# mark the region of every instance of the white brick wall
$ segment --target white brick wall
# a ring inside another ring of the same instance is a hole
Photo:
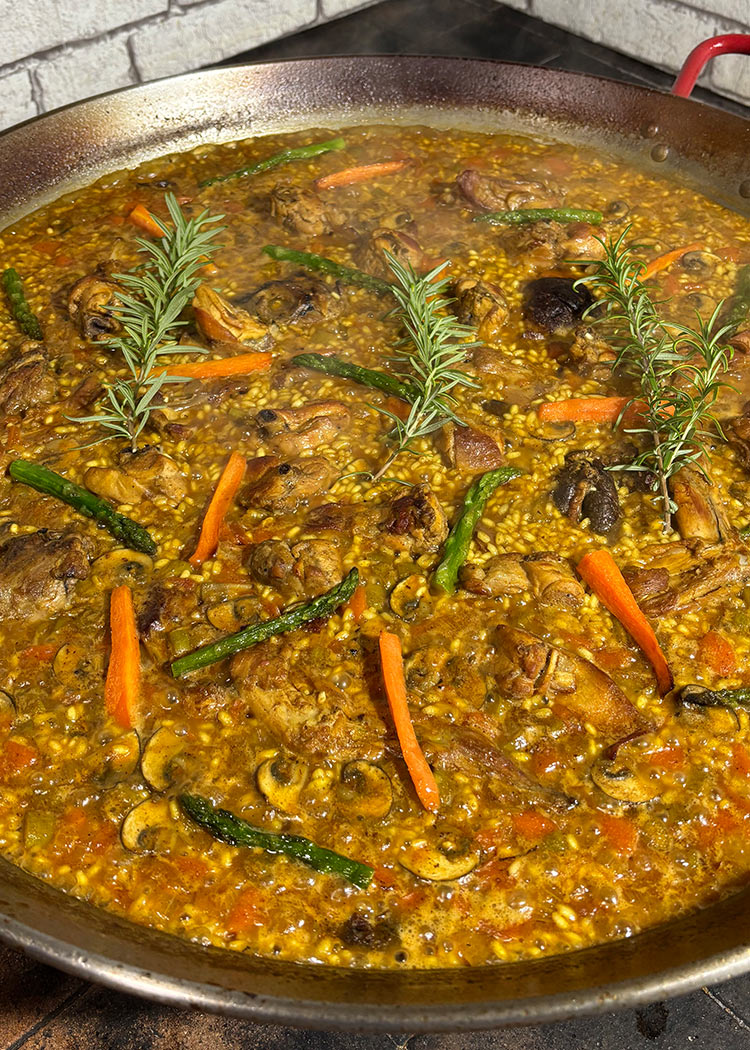
[[[25,0],[0,0],[0,129],[68,103],[120,87],[205,66],[281,37],[365,6],[377,0]]]
[[[693,47],[706,38],[725,33],[750,31],[750,0],[501,0],[505,4],[625,54],[668,71],[676,72]],[[700,82],[704,86],[741,102],[750,103],[750,56],[720,56],[712,61]]]

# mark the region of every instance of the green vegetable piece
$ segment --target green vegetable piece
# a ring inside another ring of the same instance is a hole
[[[328,141],[301,147],[290,148],[256,163],[233,171],[229,173],[204,180],[199,183],[200,188],[234,179],[258,174],[284,164],[297,160],[309,159],[333,151],[337,151],[345,148],[346,144],[344,138],[338,137]]]
[[[732,334],[750,315],[750,264],[739,268],[735,290],[729,301],[729,308],[722,320],[722,326],[730,329]]]
[[[312,353],[303,353],[294,356],[292,364],[350,380],[381,391],[410,403],[417,397],[417,391],[407,383],[403,382],[394,376],[344,361],[337,357]]]
[[[42,329],[38,320],[32,311],[26,299],[21,278],[17,271],[13,268],[6,268],[2,275],[2,284],[9,302],[11,313],[25,335],[34,340],[41,341],[43,337]]]
[[[241,631],[199,648],[179,658],[170,664],[174,678],[178,678],[193,671],[216,662],[276,635],[292,631],[313,620],[330,617],[338,607],[350,599],[359,582],[359,573],[355,566],[338,585],[307,603],[293,607],[275,618],[245,627]]]
[[[521,225],[534,223],[540,221],[555,221],[563,223],[584,222],[595,224],[600,224],[603,220],[603,214],[596,210],[568,208],[530,208],[486,213],[475,217],[472,221],[494,225]]]
[[[275,260],[291,262],[310,270],[331,275],[345,283],[361,286],[379,295],[392,294],[392,286],[386,281],[353,268],[351,268],[319,255],[312,253],[290,249],[275,245],[265,245],[262,250],[267,255]]]
[[[310,840],[297,835],[270,833],[254,827],[225,809],[215,808],[209,800],[200,796],[184,794],[179,797],[180,806],[187,816],[215,838],[231,845],[262,849],[271,854],[282,854],[301,861],[321,873],[337,875],[363,889],[369,885],[373,875],[373,869],[367,865],[317,845]]]
[[[459,569],[468,555],[475,527],[480,519],[487,501],[497,488],[519,476],[523,472],[513,467],[502,467],[485,473],[472,483],[465,497],[462,510],[445,543],[443,557],[433,576],[433,583],[435,587],[447,593],[455,592]]]
[[[685,685],[680,691],[679,698],[681,702],[699,706],[710,707],[716,706],[734,708],[750,705],[750,687],[741,687],[734,689],[726,689],[712,690],[700,685]]]
[[[144,527],[116,510],[111,504],[93,493],[43,466],[21,459],[10,462],[9,473],[12,479],[27,485],[44,494],[52,496],[67,504],[83,515],[92,519],[107,530],[128,548],[153,556],[157,550],[155,542]]]

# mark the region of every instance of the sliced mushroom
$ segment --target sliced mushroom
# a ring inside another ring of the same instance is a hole
[[[380,820],[387,816],[393,804],[393,791],[391,781],[386,772],[376,764],[362,760],[355,760],[348,763],[343,767],[337,791],[337,799],[348,816],[373,820]]]
[[[176,758],[184,748],[184,740],[175,734],[173,730],[163,725],[151,736],[145,745],[141,759],[141,771],[144,778],[150,787],[157,792],[164,792],[171,786],[175,778],[175,772],[174,763]]]
[[[256,772],[256,782],[259,789],[271,806],[284,812],[292,812],[299,808],[299,796],[308,779],[308,767],[303,763],[289,756],[279,755],[262,762]]]
[[[528,431],[530,436],[546,443],[553,443],[567,441],[573,439],[576,435],[576,425],[571,421],[565,421],[557,422],[537,420],[530,424]]]
[[[740,721],[737,711],[726,707],[712,706],[706,706],[683,702],[675,714],[675,718],[689,728],[699,730],[707,736],[715,736],[734,735],[740,727]]]
[[[54,674],[58,681],[67,686],[82,685],[87,677],[96,671],[95,662],[90,653],[81,646],[71,643],[66,643],[59,648],[54,658],[52,666]]]
[[[709,278],[714,273],[718,261],[717,257],[703,250],[696,250],[687,253],[682,256],[679,264],[681,268],[692,274],[705,278]]]
[[[150,798],[131,809],[122,822],[120,833],[123,846],[130,851],[150,853],[157,852],[165,847],[171,838],[173,823],[168,799],[156,799]]]
[[[389,598],[389,604],[391,609],[398,617],[406,622],[413,622],[421,612],[425,615],[429,615],[432,607],[428,583],[425,577],[418,574],[413,574],[398,582],[391,591]]]
[[[92,576],[101,579],[124,581],[130,579],[136,580],[142,579],[153,570],[153,560],[147,555],[143,553],[124,548],[118,548],[98,557],[92,564]]]
[[[458,831],[443,829],[434,837],[419,839],[406,844],[400,858],[401,865],[413,874],[428,881],[450,881],[458,879],[470,873],[479,863],[479,850],[474,847],[471,840]]]
[[[258,597],[246,596],[234,601],[223,601],[209,607],[206,612],[206,617],[211,625],[222,631],[231,632],[258,619],[261,606]]]
[[[622,802],[634,804],[641,804],[656,798],[660,793],[658,787],[648,784],[640,779],[630,767],[618,759],[613,760],[602,758],[593,764],[590,773],[593,781],[607,796]]]

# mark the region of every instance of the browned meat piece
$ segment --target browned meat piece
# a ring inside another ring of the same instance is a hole
[[[75,414],[83,410],[91,408],[103,393],[103,386],[100,378],[94,374],[88,374],[69,396],[66,403],[67,414]]]
[[[444,429],[447,456],[449,464],[465,474],[483,473],[495,469],[504,464],[505,458],[496,441],[489,435],[472,427],[449,424]]]
[[[307,325],[335,315],[340,307],[340,298],[322,281],[301,273],[287,279],[268,282],[240,300],[254,316],[267,325]]]
[[[384,227],[380,227],[371,231],[365,243],[358,253],[359,262],[367,272],[392,280],[393,274],[386,260],[385,254],[386,250],[397,260],[407,267],[411,266],[417,272],[423,268],[424,252],[415,238],[403,232]]]
[[[575,327],[573,341],[567,351],[567,362],[579,375],[605,380],[611,375],[615,354],[611,346],[603,339],[595,329],[582,325]]]
[[[297,639],[274,638],[234,657],[231,664],[231,674],[236,687],[254,715],[261,721],[292,751],[298,754],[335,760],[374,759],[382,755],[385,727],[372,702],[359,691],[344,691],[336,686],[330,676],[335,672],[334,660],[341,659],[331,653],[331,665],[319,666]]]
[[[525,288],[524,317],[545,332],[552,333],[570,328],[593,302],[593,297],[587,288],[576,287],[575,278],[543,277],[528,283]]]
[[[309,189],[282,184],[275,186],[270,195],[272,215],[279,220],[284,228],[307,236],[316,237],[331,233],[335,227],[342,224],[343,218],[335,206],[322,200],[316,193]]]
[[[196,322],[201,333],[209,343],[233,342],[246,343],[264,338],[267,334],[267,327],[258,323],[247,311],[237,306],[216,292],[204,282],[199,285],[192,302]]]
[[[747,354],[750,353],[750,329],[745,329],[745,330],[735,333],[731,338],[727,340],[728,344],[743,354]]]
[[[578,522],[585,518],[589,520],[593,531],[603,534],[610,532],[619,520],[620,510],[617,490],[611,475],[599,457],[592,457],[584,450],[567,453],[564,467],[558,472],[557,481],[552,497],[555,506],[573,522]]]
[[[119,468],[92,467],[87,470],[84,479],[86,486],[99,495],[120,504],[134,504],[145,498],[150,499],[157,495],[163,495],[174,507],[183,500],[187,492],[187,482],[181,470],[173,460],[152,447],[146,447],[134,453],[127,451],[121,452],[118,457]]]
[[[750,561],[742,548],[729,545],[714,548],[696,540],[689,543],[669,543],[649,549],[651,564],[645,568],[626,568],[624,573],[644,613],[649,617],[657,618],[675,613],[699,609],[704,611],[722,601],[750,581]]]
[[[429,486],[423,484],[412,488],[407,494],[396,499],[385,512],[385,518],[380,527],[386,543],[395,549],[405,551],[416,557],[422,554],[438,550],[448,535],[448,525],[442,507]]]
[[[286,540],[271,540],[262,542],[248,549],[245,562],[249,572],[258,582],[272,587],[284,596],[301,598],[317,596],[337,584],[342,579],[342,566],[340,550],[336,544],[324,539],[307,540],[291,545]]]
[[[561,194],[542,182],[517,178],[487,175],[471,168],[462,172],[456,179],[456,183],[462,194],[474,207],[489,211],[515,210],[526,207],[558,207],[561,202]]]
[[[505,625],[499,625],[494,636],[498,653],[495,669],[497,685],[505,695],[513,699],[522,699],[537,695],[557,700],[583,723],[589,723],[612,739],[619,739],[643,727],[643,721],[637,710],[606,674],[589,661],[551,645],[531,633]]]
[[[685,540],[698,539],[710,544],[723,542],[736,535],[724,511],[713,498],[712,488],[698,470],[685,466],[669,481],[670,493],[677,508],[673,516],[673,522],[681,537]]]
[[[349,427],[351,420],[351,412],[343,403],[335,401],[308,402],[300,408],[274,409],[264,408],[256,415],[256,423],[259,440],[265,445],[284,455],[294,455],[300,452],[316,449],[325,444],[330,444],[341,431]]]
[[[509,554],[495,556],[480,566],[469,564],[463,567],[460,574],[462,586],[473,593],[497,597],[529,591],[543,604],[563,608],[574,609],[580,606],[585,595],[584,590],[567,560],[551,552],[540,552],[531,555]]]
[[[599,235],[597,228],[584,223],[576,223],[567,226],[555,221],[541,221],[532,224],[511,228],[500,235],[500,243],[506,254],[513,260],[521,260],[536,268],[548,268],[561,261],[585,259],[597,260],[603,258],[604,248],[598,239]]]
[[[724,429],[728,443],[735,453],[739,462],[745,470],[750,471],[750,401],[744,406],[742,415],[735,418],[725,425]]]
[[[302,503],[328,489],[336,476],[336,469],[326,458],[317,456],[285,461],[276,456],[265,456],[249,461],[246,473],[247,483],[238,495],[238,503],[244,507],[259,507],[275,513],[291,513]]]
[[[0,363],[0,412],[10,415],[15,414],[22,415],[37,405],[44,405],[53,398],[55,391],[55,382],[48,373],[48,357],[43,343],[25,340],[20,346]]]
[[[68,312],[71,319],[77,326],[83,338],[90,341],[101,341],[119,332],[121,327],[113,312],[118,303],[119,286],[100,270],[93,274],[85,276],[74,284],[68,295]]]
[[[501,289],[494,285],[471,277],[456,280],[452,287],[452,294],[455,298],[453,309],[459,321],[477,328],[478,338],[484,342],[495,342],[509,315],[509,307]]]
[[[30,534],[14,536],[0,543],[0,619],[10,618],[33,622],[45,619],[67,607],[72,600],[76,580],[85,579],[89,574],[93,546],[89,540],[70,532],[43,530]]]

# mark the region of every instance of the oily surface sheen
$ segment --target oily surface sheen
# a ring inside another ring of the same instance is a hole
[[[544,955],[624,936],[716,899],[746,882],[749,869],[750,733],[746,711],[684,706],[658,695],[652,669],[632,640],[573,572],[581,556],[604,545],[623,568],[667,655],[678,684],[743,685],[748,652],[750,569],[738,532],[750,519],[746,445],[711,439],[711,522],[686,520],[665,537],[653,497],[618,471],[585,487],[592,460],[621,461],[629,438],[608,424],[543,425],[534,412],[540,401],[631,391],[612,375],[610,349],[557,296],[555,321],[540,323],[523,308],[530,280],[570,277],[569,261],[597,251],[593,228],[581,224],[503,229],[471,222],[487,203],[485,176],[492,176],[493,207],[572,206],[603,211],[602,236],[618,235],[629,222],[645,259],[695,241],[705,247],[657,275],[653,286],[669,316],[690,323],[733,292],[739,266],[750,258],[746,223],[690,191],[646,177],[604,156],[542,141],[415,128],[371,127],[344,130],[347,149],[201,190],[198,182],[294,146],[331,138],[338,128],[204,149],[112,175],[0,234],[3,265],[17,268],[45,332],[43,345],[24,345],[3,301],[0,311],[0,618],[0,850],[11,860],[66,891],[143,924],[226,949],[343,966],[453,966]],[[223,340],[197,328],[189,309],[185,339],[220,357],[267,349],[271,368],[251,375],[171,385],[142,436],[138,457],[75,418],[95,412],[103,383],[122,373],[122,358],[102,341],[108,315],[69,291],[86,274],[110,275],[137,263],[137,229],[126,219],[137,203],[163,217],[165,187],[194,215],[206,207],[226,218],[208,287],[247,312]],[[448,258],[461,318],[478,325],[481,342],[463,366],[477,385],[457,391],[457,414],[471,430],[445,428],[398,458],[378,485],[368,479],[388,458],[390,420],[372,406],[400,411],[400,402],[346,380],[289,365],[297,352],[327,353],[386,372],[401,330],[388,298],[269,259],[259,250],[269,242],[316,253],[387,279],[383,246],[406,254],[420,273]],[[376,869],[366,890],[285,857],[216,842],[180,813],[176,797],[186,790],[209,798],[259,827],[298,834]],[[176,681],[170,659],[330,589],[355,565],[364,581],[366,601]],[[159,546],[155,557],[129,554],[105,531],[62,504],[6,477],[7,464],[17,457],[38,462],[104,495],[149,530]],[[132,588],[141,645],[142,684],[135,728],[127,731],[105,713],[104,682],[109,656],[108,595],[120,583]],[[420,806],[402,758],[381,682],[377,637],[384,628],[402,640],[411,719],[441,794],[437,813]],[[491,496],[453,596],[431,590],[430,577],[468,487],[477,474],[505,463],[524,472]],[[216,555],[196,570],[188,563],[210,495],[232,449],[249,460],[244,482],[227,515]],[[411,162],[396,173],[317,193],[314,179],[350,166],[395,159]],[[738,350],[717,414],[741,436],[745,354]],[[147,799],[153,802],[137,841],[120,839],[125,815]],[[564,515],[551,493],[567,484],[580,506]],[[273,767],[277,783],[264,793],[258,769]]]

